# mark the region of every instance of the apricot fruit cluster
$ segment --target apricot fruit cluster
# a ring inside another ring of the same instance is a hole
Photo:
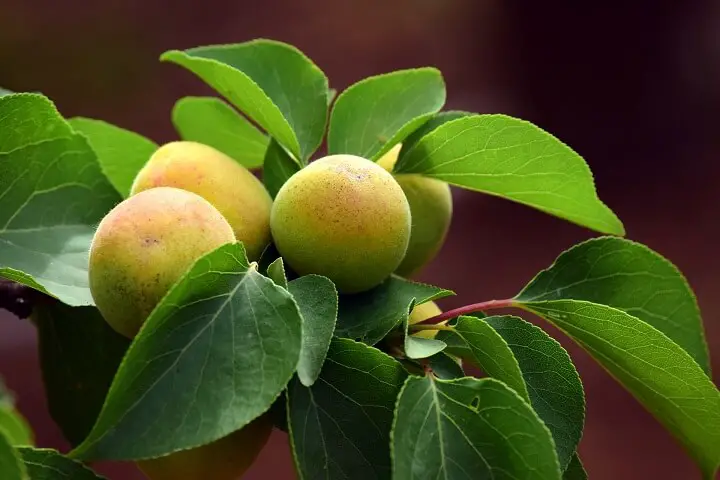
[[[89,285],[95,304],[109,325],[123,336],[134,338],[159,302],[199,258],[225,244],[242,241],[250,261],[257,261],[272,242],[294,275],[319,274],[332,280],[341,294],[353,294],[375,288],[393,274],[411,276],[434,257],[445,239],[453,210],[448,184],[417,175],[391,174],[400,148],[396,147],[377,163],[350,154],[333,155],[314,161],[291,176],[279,190],[274,202],[261,182],[235,160],[207,145],[179,140],[161,146],[135,177],[129,197],[111,210],[99,224],[92,241],[89,256]],[[254,462],[273,428],[265,414],[242,429],[212,443],[137,463],[151,480],[235,479]],[[421,321],[439,313],[437,306],[430,301],[414,309],[410,323]],[[421,336],[433,336],[433,332],[419,332]]]
[[[253,174],[224,154],[210,147],[192,142],[172,142],[159,148],[136,177],[129,197],[110,211],[99,224],[92,241],[89,258],[89,284],[95,304],[109,325],[121,334],[133,339],[161,299],[200,257],[227,243],[243,241],[249,258],[255,260],[270,242],[269,216],[272,201],[264,187]],[[154,459],[144,460],[137,464],[151,480],[199,480],[209,478],[220,480],[233,480],[241,476],[253,462],[266,443],[272,429],[272,422],[264,414],[243,428],[209,444]]]

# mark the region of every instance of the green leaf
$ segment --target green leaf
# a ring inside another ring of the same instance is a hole
[[[301,168],[296,161],[292,159],[281,145],[275,141],[271,140],[265,155],[262,179],[265,186],[272,198],[274,198],[284,183]]]
[[[42,95],[25,93],[0,96],[0,153],[7,153],[18,148],[43,141],[66,137],[72,135],[72,129],[61,116],[52,102]]]
[[[687,352],[655,328],[623,311],[611,307],[578,300],[551,300],[525,303],[517,302],[517,306],[540,315],[562,330],[588,352],[669,430],[684,446],[700,467],[707,479],[713,477],[720,463],[720,392],[700,367]]]
[[[270,139],[259,130],[243,116],[221,99],[212,97],[184,97],[176,102],[172,112],[172,122],[183,140],[197,142],[211,146],[231,157],[247,168],[252,169],[262,167],[265,153]]]
[[[289,288],[288,287],[288,283],[286,275],[282,258],[278,257],[268,266],[267,271],[267,276],[277,285],[285,289]]]
[[[70,137],[44,141],[22,147],[0,155],[0,194],[2,205],[0,212],[0,275],[49,294],[70,305],[92,305],[93,301],[88,286],[88,252],[96,224],[121,199],[101,171],[93,152],[82,135],[75,134]],[[0,121],[0,132],[4,124]]]
[[[163,54],[161,60],[175,63],[191,71],[229,100],[232,104],[262,127],[275,139],[292,153],[297,160],[305,160],[315,151],[322,141],[327,118],[327,100],[328,82],[323,72],[302,53],[294,47],[280,42],[261,39],[239,44],[208,46],[182,51],[170,51]]]
[[[35,306],[32,319],[38,329],[40,361],[48,406],[51,416],[71,445],[76,446],[86,438],[98,417],[115,374],[130,343],[128,339],[114,331],[107,323],[95,307],[72,307],[56,302],[42,302]]]
[[[528,122],[503,115],[472,115],[445,123],[421,139],[396,165],[395,171],[399,173],[418,173],[462,187],[513,200],[597,231],[620,235],[624,234],[623,225],[611,210],[598,199],[591,172],[584,160],[569,147],[553,136]]]
[[[443,351],[447,346],[445,342],[439,340],[412,336],[406,333],[404,343],[405,355],[411,359],[421,359],[430,357]]]
[[[527,403],[503,383],[492,378],[478,379],[468,377],[449,381],[438,380],[429,377],[410,377],[403,388],[397,403],[392,435],[393,479],[478,479],[514,478],[546,480],[560,479],[561,475],[550,432]]]
[[[410,311],[414,305],[452,295],[451,291],[428,285],[409,281],[396,276],[392,276],[379,286],[368,291],[357,294],[340,296],[336,336],[354,339],[372,345],[384,338],[392,329],[406,321]]]
[[[520,318],[512,316],[491,316],[475,322],[485,322],[496,331],[511,350],[519,366],[528,394],[526,398],[552,433],[561,469],[565,469],[572,459],[582,435],[585,417],[585,399],[582,383],[569,355],[561,345],[540,328]]]
[[[20,448],[19,452],[30,476],[31,480],[101,480],[105,478],[96,474],[91,470],[82,464],[66,457],[55,450],[49,449]]]
[[[569,356],[560,344],[539,328],[520,318],[511,316],[497,316],[478,318],[471,316],[460,316],[452,332],[442,331],[437,336],[449,344],[448,351],[469,361],[489,376],[502,381],[530,403],[538,415],[548,427],[553,437],[561,469],[565,468],[571,460],[582,435],[585,412],[585,402],[583,388],[578,374]]]
[[[428,358],[429,365],[434,375],[443,380],[450,380],[465,377],[465,373],[459,361],[444,352],[440,352]]]
[[[460,316],[453,328],[453,332],[440,331],[438,337],[449,344],[448,352],[459,356],[473,364],[489,376],[500,380],[526,400],[529,400],[528,389],[519,364],[511,348],[498,332],[488,323],[481,319],[469,316]]]
[[[0,430],[11,444],[15,446],[24,445],[33,445],[33,433],[27,421],[16,409],[7,407],[0,407]]]
[[[71,126],[86,137],[90,145],[96,154],[102,170],[116,190],[124,197],[129,197],[132,184],[137,174],[150,158],[158,147],[156,143],[139,134],[100,120],[80,117],[76,117],[68,120]]]
[[[434,68],[419,68],[421,69],[403,70],[367,78],[351,86],[340,95],[335,102],[331,115],[328,136],[328,153],[333,154],[351,154],[370,159],[376,160],[424,123],[444,105],[446,92],[444,82],[440,71]]]
[[[317,275],[307,275],[289,282],[288,289],[298,305],[302,320],[302,344],[297,371],[298,378],[303,385],[312,386],[318,377],[325,360],[328,351],[335,327],[338,309],[338,296],[335,286],[328,278]]]
[[[327,359],[317,382],[310,388],[304,387],[296,380],[289,386],[288,411],[291,443],[299,477],[303,479],[327,478],[364,479],[391,479],[389,446],[394,404],[407,374],[400,364],[389,356],[374,348],[346,339],[333,339]]]
[[[517,297],[518,301],[529,302],[563,299],[577,299],[610,306],[625,311],[631,315],[644,321],[662,332],[688,352],[706,372],[710,373],[710,361],[699,309],[694,295],[687,281],[675,266],[660,255],[643,245],[623,239],[607,237],[590,240],[575,246],[559,256],[552,266],[538,274],[532,281]]]
[[[4,480],[29,480],[26,470],[18,452],[11,444],[2,431],[0,431],[0,477]]]
[[[170,291],[152,312],[129,349],[117,373],[97,422],[88,437],[72,454],[76,458],[134,460],[159,456],[209,443],[241,428],[266,411],[286,386],[298,363],[301,343],[301,318],[292,295],[256,271],[256,264],[248,266],[242,244],[225,245],[201,258]]]
[[[403,163],[400,159],[406,155],[419,140],[440,126],[448,122],[464,117],[472,115],[472,113],[463,111],[443,111],[437,113],[421,126],[410,134],[403,142],[398,158],[397,163]]]
[[[15,92],[2,88],[0,88],[0,97],[3,96],[5,96],[13,94]]]
[[[579,457],[575,454],[572,458],[570,463],[566,469],[563,474],[563,480],[587,480],[588,476],[586,471]]]

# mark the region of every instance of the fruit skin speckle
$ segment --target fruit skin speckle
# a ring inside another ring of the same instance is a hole
[[[174,141],[161,146],[152,156],[136,177],[131,190],[131,195],[153,188],[163,186],[179,188],[198,194],[215,206],[225,217],[233,228],[237,240],[243,242],[249,261],[256,261],[271,240],[269,220],[273,200],[263,185],[252,173],[230,157],[212,147],[195,142],[185,141]]]
[[[229,224],[216,208],[197,194],[175,188],[161,187],[142,192],[123,201],[107,214],[97,228],[90,248],[89,275],[90,290],[96,305],[105,319],[114,330],[132,339],[153,309],[169,289],[192,265],[197,259],[224,244],[235,242],[235,237]]]
[[[313,273],[329,277],[342,293],[354,293],[367,290],[381,283],[398,267],[404,256],[409,242],[411,221],[410,210],[405,194],[392,176],[373,162],[353,155],[331,155],[314,162],[291,177],[278,192],[271,213],[271,230],[276,247],[292,269],[301,275]]]

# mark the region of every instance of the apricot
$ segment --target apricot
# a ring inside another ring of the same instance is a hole
[[[277,249],[292,269],[300,275],[313,273],[326,276],[333,281],[341,293],[356,293],[375,287],[388,277],[400,264],[405,254],[410,236],[411,220],[409,205],[404,193],[392,175],[373,162],[357,156],[341,154],[328,156],[312,163],[295,174],[282,186],[275,199],[270,220],[272,235]]]
[[[176,141],[161,146],[151,157],[135,178],[130,195],[156,187],[163,186],[180,188],[200,195],[216,207],[232,226],[237,240],[243,242],[249,260],[256,261],[271,240],[269,221],[272,199],[263,185],[252,173],[230,157],[208,145],[187,141]]]
[[[429,301],[415,306],[411,312],[408,321],[409,325],[413,325],[438,315],[442,313],[442,311],[436,303],[432,301]],[[424,330],[413,333],[414,336],[426,338],[434,338],[437,334],[438,330]],[[439,323],[445,325],[447,321]]]
[[[255,420],[240,430],[209,444],[188,450],[181,451],[162,457],[137,462],[138,466],[150,480],[235,480],[240,478],[254,462],[269,438],[272,428],[272,423],[266,414]]]
[[[133,337],[156,305],[170,288],[199,257],[235,239],[232,228],[219,211],[199,195],[178,188],[162,187],[142,192],[128,198],[111,210],[100,223],[92,240],[89,259],[89,285],[95,304],[111,327],[129,338]]]
[[[409,245],[405,257],[396,271],[398,275],[409,277],[417,273],[436,256],[443,244],[448,232],[452,216],[452,198],[449,185],[442,181],[417,174],[393,174],[396,180],[403,190],[408,200],[413,221]],[[376,162],[382,167],[391,172],[398,158],[402,146],[398,144]]]

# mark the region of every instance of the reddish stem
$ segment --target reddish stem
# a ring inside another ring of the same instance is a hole
[[[463,315],[481,311],[504,308],[511,307],[514,303],[514,299],[505,299],[501,300],[492,300],[468,305],[447,311],[418,323],[418,325],[423,324],[434,324]]]

